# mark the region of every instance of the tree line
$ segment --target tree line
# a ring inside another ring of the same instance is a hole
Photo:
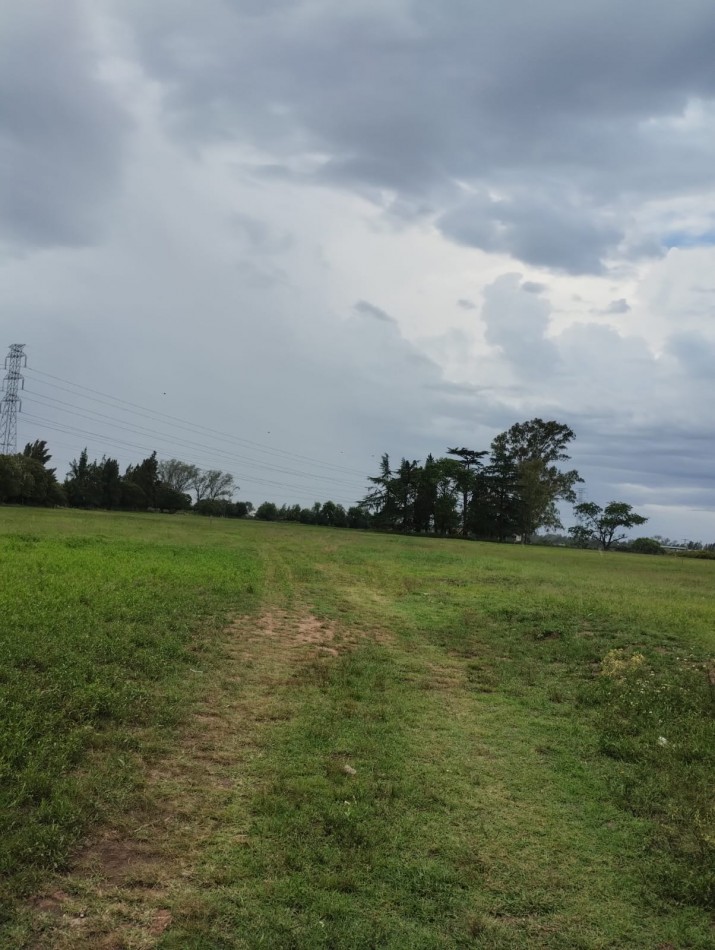
[[[567,448],[576,435],[566,424],[536,418],[513,426],[493,439],[489,450],[464,447],[449,447],[443,457],[428,455],[424,463],[404,458],[394,467],[387,452],[382,456],[379,473],[369,479],[372,487],[359,504],[369,514],[371,526],[385,530],[460,536],[503,541],[514,538],[529,542],[539,528],[555,529],[561,527],[558,505],[563,501],[574,503],[576,499],[575,485],[583,481],[577,471],[562,466],[569,458]]]
[[[194,465],[174,459],[159,461],[155,452],[137,464],[129,465],[122,474],[117,459],[105,456],[98,460],[90,460],[86,447],[71,464],[64,482],[58,482],[55,468],[48,467],[51,457],[46,440],[37,440],[26,445],[22,453],[0,456],[0,503],[8,503],[140,511],[179,511],[194,508],[200,512],[204,506],[229,501],[235,490],[234,478],[231,474],[212,469],[203,470]],[[243,516],[252,509],[249,504],[235,502]]]
[[[577,503],[576,486],[584,481],[577,471],[563,465],[571,459],[567,451],[576,434],[568,426],[553,420],[535,418],[512,426],[493,440],[489,450],[460,447],[447,448],[445,456],[436,458],[430,454],[423,464],[404,458],[393,468],[388,453],[382,456],[379,473],[369,479],[373,487],[360,503],[361,509],[368,513],[371,527],[387,530],[499,541],[516,540],[529,544],[538,530],[556,531],[563,528],[558,504],[573,503],[577,524],[569,529],[570,543],[575,546],[611,549],[626,536],[622,531],[647,522],[627,502],[613,501],[602,507],[593,502]]]
[[[368,478],[369,490],[354,506],[346,508],[329,500],[309,507],[263,502],[256,510],[250,502],[232,499],[237,487],[231,474],[215,469],[204,469],[177,459],[159,460],[156,452],[121,472],[118,460],[109,457],[90,460],[86,448],[72,463],[63,484],[48,463],[52,459],[44,439],[27,444],[21,454],[0,457],[0,503],[38,504],[114,510],[193,511],[203,515],[240,518],[252,515],[260,520],[490,540],[530,542],[538,530],[557,531],[562,528],[559,504],[572,503],[578,524],[568,530],[572,545],[611,549],[625,536],[621,531],[647,522],[626,503],[613,501],[602,507],[592,502],[577,503],[576,486],[584,481],[576,470],[568,467],[570,445],[576,435],[568,426],[553,420],[534,419],[515,424],[494,438],[488,450],[451,446],[442,457],[429,454],[423,463],[403,457],[394,467],[387,452],[382,456],[378,473]]]

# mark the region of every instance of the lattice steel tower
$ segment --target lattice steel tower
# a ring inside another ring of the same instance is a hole
[[[21,373],[21,369],[27,364],[27,358],[23,351],[25,344],[12,344],[5,360],[6,373],[3,384],[3,397],[0,403],[0,455],[7,455],[15,454],[17,449],[17,414],[21,407],[21,401],[18,394],[19,390],[24,388],[24,378]]]

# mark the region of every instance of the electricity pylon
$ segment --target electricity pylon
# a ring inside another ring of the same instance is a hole
[[[17,414],[21,407],[21,401],[18,394],[20,389],[24,389],[24,378],[21,373],[21,369],[27,365],[27,358],[23,351],[25,344],[12,344],[5,360],[6,373],[3,384],[3,397],[0,403],[0,455],[8,455],[15,454],[17,449]]]

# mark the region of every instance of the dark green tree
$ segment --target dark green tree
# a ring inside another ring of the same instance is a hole
[[[624,502],[611,501],[604,508],[592,502],[585,502],[575,506],[574,511],[579,520],[579,524],[569,529],[569,532],[578,546],[587,546],[595,541],[602,550],[609,550],[613,545],[626,537],[625,533],[618,533],[620,529],[629,529],[646,523],[648,519],[635,512],[631,505]]]
[[[122,483],[118,461],[115,459],[104,457],[99,465],[99,477],[101,484],[102,499],[101,504],[102,507],[110,510],[120,507],[122,498]]]
[[[515,466],[519,476],[519,532],[524,542],[528,543],[539,527],[558,528],[561,524],[558,516],[557,503],[562,500],[572,502],[576,500],[574,485],[582,480],[576,470],[562,471],[558,464],[569,459],[566,449],[575,437],[574,432],[565,424],[536,418],[526,422],[516,424],[495,438],[492,444],[492,460],[507,460]]]
[[[395,506],[395,527],[404,532],[409,533],[415,530],[415,506],[418,490],[421,470],[417,460],[409,461],[403,457],[395,477],[391,483],[391,491]]]
[[[71,507],[88,508],[98,508],[102,506],[103,498],[103,492],[100,467],[96,461],[89,462],[87,447],[85,447],[80,454],[79,458],[70,462],[70,469],[64,487],[68,503]]]
[[[32,458],[38,461],[42,466],[46,468],[48,463],[52,457],[48,449],[46,440],[36,440],[32,443],[27,443],[24,448],[23,453],[24,457]]]
[[[488,451],[478,451],[462,447],[460,448],[447,448],[448,455],[456,456],[460,467],[455,473],[455,481],[462,500],[461,513],[461,532],[463,537],[467,537],[469,532],[469,513],[474,494],[479,484],[478,472],[483,466],[482,459],[488,455]]]
[[[65,496],[57,482],[53,469],[47,469],[38,458],[23,453],[7,456],[0,456],[0,502],[28,505],[49,506],[65,504]]]
[[[278,511],[277,506],[273,503],[267,501],[258,506],[255,516],[258,520],[275,521],[278,519]]]
[[[659,541],[654,538],[643,537],[634,539],[628,546],[629,552],[653,555],[664,555],[666,551]]]
[[[433,455],[429,454],[418,476],[414,507],[414,524],[415,530],[421,533],[429,533],[434,530],[435,516],[438,494],[438,485],[442,472],[440,464],[434,459]]]
[[[158,508],[158,493],[161,482],[159,476],[159,464],[155,450],[151,455],[143,460],[137,465],[128,467],[125,474],[125,480],[138,487],[144,495],[145,503],[142,507]]]
[[[368,477],[368,481],[374,486],[360,502],[360,506],[372,515],[372,522],[376,528],[390,528],[394,527],[398,517],[398,507],[394,495],[393,474],[390,467],[389,454],[383,453],[380,464],[380,474]]]
[[[515,463],[502,453],[493,453],[489,465],[477,473],[478,487],[474,494],[470,511],[470,532],[477,537],[504,542],[519,532],[520,518],[519,472]]]
[[[366,529],[370,527],[370,517],[360,505],[350,507],[347,512],[347,525],[349,528],[360,529]]]
[[[22,468],[20,457],[16,455],[0,455],[0,503],[8,503],[13,501],[19,497],[22,485]]]
[[[162,482],[160,482],[155,495],[155,504],[158,509],[162,511],[174,512],[188,510],[192,507],[192,501],[191,496],[186,493],[177,490]]]

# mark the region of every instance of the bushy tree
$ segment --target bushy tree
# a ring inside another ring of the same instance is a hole
[[[474,495],[470,512],[470,532],[473,536],[503,542],[519,533],[521,504],[520,499],[520,473],[514,461],[499,453],[493,453],[488,466],[478,473],[479,485]]]
[[[36,440],[32,443],[26,443],[22,454],[26,457],[34,459],[39,462],[43,467],[47,468],[47,464],[52,457],[49,451],[46,440]],[[54,474],[54,468],[52,471]]]
[[[666,552],[660,542],[653,538],[643,537],[633,540],[628,546],[628,550],[635,553],[654,555],[664,555]]]
[[[515,514],[522,540],[527,543],[540,526],[553,529],[561,527],[557,506],[559,500],[574,502],[576,498],[574,486],[582,480],[576,470],[562,471],[557,464],[569,459],[566,449],[576,434],[565,424],[536,418],[526,422],[516,424],[495,438],[492,444],[492,459],[502,465],[509,464],[514,468],[518,476],[518,503]]]
[[[101,486],[102,499],[101,506],[110,510],[120,507],[122,498],[122,483],[118,461],[111,458],[103,457],[99,467],[99,479]]]
[[[80,454],[79,458],[72,461],[64,486],[68,503],[71,507],[86,508],[98,508],[102,506],[102,486],[99,467],[96,461],[90,462],[86,446]]]
[[[194,506],[195,512],[201,515],[218,517],[235,518],[245,518],[253,511],[253,507],[252,503],[239,501],[233,502],[223,499],[205,499]]]
[[[352,506],[347,511],[347,525],[349,528],[360,529],[366,529],[370,527],[370,516],[364,509],[359,506]]]
[[[0,457],[0,502],[7,503],[47,506],[61,505],[65,503],[65,496],[55,477],[54,469],[47,469],[39,457],[23,453]],[[47,454],[45,462],[51,457]]]
[[[255,516],[258,520],[275,521],[278,519],[278,511],[277,507],[274,503],[267,501],[258,506]]]
[[[219,470],[197,470],[189,484],[195,493],[197,503],[203,500],[230,499],[236,489],[233,475]]]
[[[194,481],[199,475],[199,470],[196,465],[195,465],[174,458],[160,461],[158,465],[158,475],[160,480],[171,489],[184,493],[192,487]]]
[[[604,508],[592,502],[585,502],[575,506],[574,510],[580,523],[568,530],[577,545],[586,546],[595,541],[602,550],[609,550],[614,544],[626,537],[625,533],[618,533],[621,528],[629,529],[646,523],[648,519],[634,511],[631,505],[624,502],[611,501]]]
[[[151,455],[143,460],[137,465],[128,467],[125,474],[125,479],[140,489],[143,494],[145,501],[140,507],[158,508],[158,494],[161,483],[159,475],[159,464],[155,450]]]
[[[177,490],[162,482],[160,482],[155,495],[155,505],[158,510],[172,512],[189,510],[192,505],[192,500],[189,494]]]

